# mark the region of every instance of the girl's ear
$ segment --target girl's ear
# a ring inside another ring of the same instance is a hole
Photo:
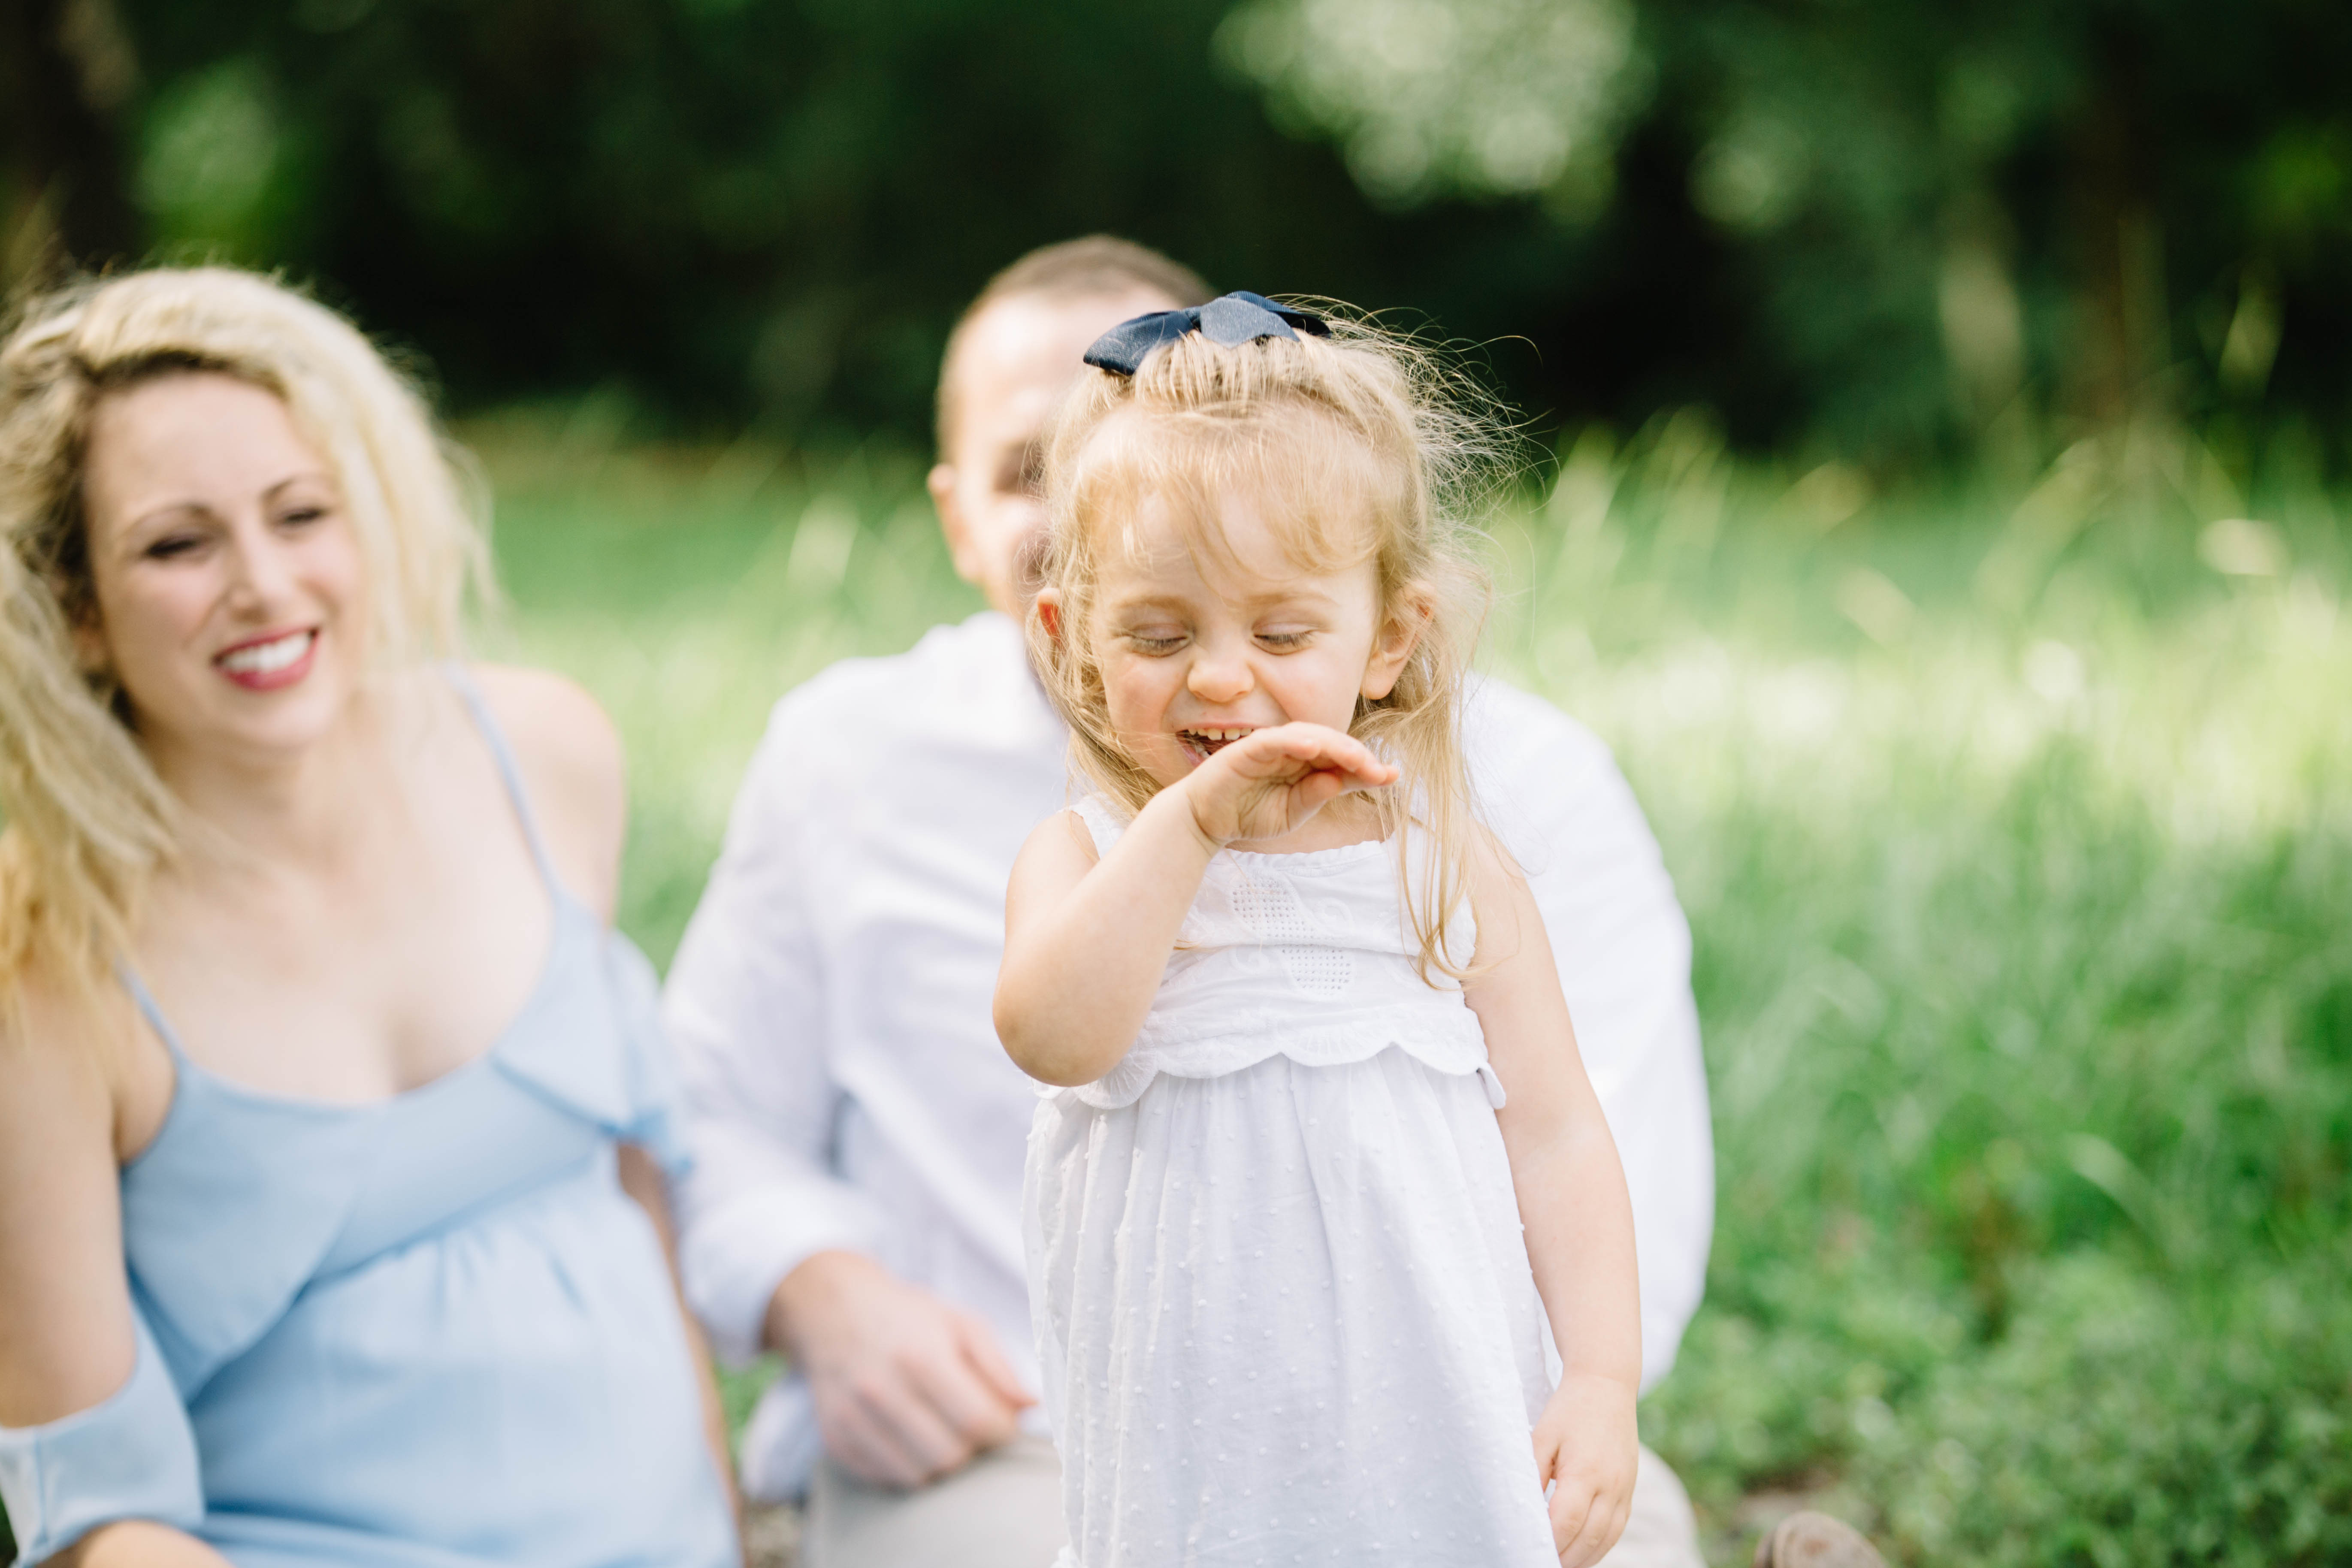
[[[1411,584],[1398,596],[1369,659],[1360,692],[1365,700],[1379,701],[1390,695],[1434,616],[1434,602],[1420,584]]]
[[[1038,591],[1034,601],[1034,613],[1047,637],[1057,643],[1062,642],[1062,599],[1058,588],[1048,586]]]

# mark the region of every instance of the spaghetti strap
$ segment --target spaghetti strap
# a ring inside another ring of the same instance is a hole
[[[135,970],[127,962],[116,965],[118,978],[150,1026],[160,1038],[176,1062],[184,1062],[186,1058],[176,1034],[161,1007]]]
[[[462,664],[453,661],[442,666],[447,679],[465,704],[489,751],[503,781],[533,860],[551,893],[561,897],[564,889],[541,837],[518,763],[505,735],[474,679]]]

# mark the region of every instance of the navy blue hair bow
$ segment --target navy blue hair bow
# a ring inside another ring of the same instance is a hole
[[[1150,350],[1197,331],[1212,342],[1230,348],[1268,337],[1296,340],[1299,331],[1328,338],[1330,330],[1323,318],[1312,312],[1280,306],[1256,293],[1236,290],[1200,306],[1144,314],[1121,323],[1097,340],[1084,357],[1085,363],[1124,376],[1133,376]]]

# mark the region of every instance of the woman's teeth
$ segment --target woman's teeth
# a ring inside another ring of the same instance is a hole
[[[268,642],[241,647],[220,657],[217,662],[224,670],[239,674],[269,674],[289,667],[306,653],[315,634],[310,630],[301,630]]]

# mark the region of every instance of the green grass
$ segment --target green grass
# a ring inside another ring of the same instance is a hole
[[[1591,437],[1496,533],[1501,588],[1488,662],[1560,701],[1612,742],[1653,818],[1693,923],[1721,1175],[1709,1296],[1643,1428],[1688,1479],[1724,1557],[1757,1492],[1823,1494],[1910,1563],[2321,1563],[2352,1555],[2352,732],[2347,540],[2337,502],[2282,459],[2254,486],[2186,439],[2141,436],[2077,450],[2043,475],[1885,498],[1834,467],[1797,475],[1735,465],[1686,417],[1616,447]],[[515,420],[476,429],[501,494],[499,551],[514,606],[501,646],[574,674],[607,702],[631,744],[636,796],[624,923],[666,962],[716,848],[730,795],[774,697],[836,657],[895,651],[978,602],[947,570],[911,456],[882,450],[795,461],[760,452],[617,451],[594,430]]]

